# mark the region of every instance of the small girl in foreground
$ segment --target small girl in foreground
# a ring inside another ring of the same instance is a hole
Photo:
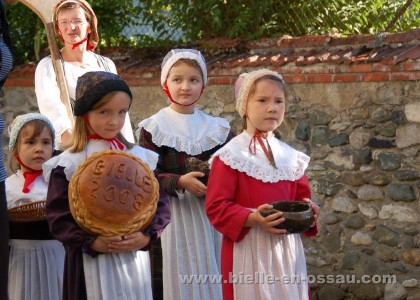
[[[64,248],[61,243],[52,237],[46,220],[16,220],[10,219],[9,289],[9,299],[61,299],[62,293],[62,284],[64,264]],[[15,118],[10,127],[10,133],[9,148],[11,152],[10,167],[14,174],[6,178],[6,190],[8,209],[12,209],[18,206],[35,201],[46,201],[48,184],[45,180],[42,171],[42,164],[52,157],[54,148],[54,130],[49,120],[44,116],[38,113],[28,113]]]
[[[275,137],[273,132],[283,121],[285,110],[285,84],[280,74],[266,69],[241,74],[235,85],[236,108],[245,123],[246,129],[213,155],[210,161],[211,167],[206,198],[206,212],[212,224],[223,234],[222,257],[223,299],[259,299],[263,300],[276,299],[309,299],[308,290],[305,256],[300,234],[285,234],[286,230],[272,227],[284,221],[281,211],[264,218],[258,211],[273,208],[269,203],[284,200],[297,200],[309,202],[314,212],[315,220],[314,226],[303,234],[311,237],[317,234],[316,222],[320,208],[309,200],[311,194],[307,178],[304,173],[309,163],[309,156],[297,151]],[[280,278],[299,276],[303,281],[299,284],[289,284],[280,282],[258,282],[258,274]],[[242,284],[228,281],[235,277],[239,279],[245,276],[254,278],[254,282],[247,281]]]
[[[154,170],[158,160],[158,154],[128,142],[121,133],[128,111],[132,102],[132,94],[126,83],[116,74],[100,71],[86,73],[78,79],[74,112],[76,118],[72,138],[71,148],[44,164],[44,173],[49,180],[49,189],[47,197],[47,218],[53,235],[65,244],[66,254],[64,281],[64,299],[129,299],[146,300],[153,299],[151,287],[150,265],[148,251],[151,242],[159,237],[161,233],[170,220],[169,204],[164,196],[159,199],[156,213],[150,223],[144,230],[121,236],[105,236],[89,233],[81,228],[71,214],[68,193],[70,180],[79,165],[93,153],[109,149],[126,151],[139,158]]]

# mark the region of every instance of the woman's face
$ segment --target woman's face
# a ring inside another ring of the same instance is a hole
[[[58,27],[60,32],[60,36],[66,44],[70,44],[72,45],[77,43],[84,39],[90,31],[90,25],[86,19],[84,10],[80,7],[74,7],[76,8],[68,9],[64,10],[58,13]]]
[[[286,101],[285,100],[285,95],[284,90],[279,83],[270,79],[267,79],[256,82],[254,93],[250,95],[247,102],[246,118],[247,124],[247,132],[252,135],[253,135],[256,129],[265,132],[271,132],[281,124],[284,118]]]
[[[182,113],[188,113],[194,110],[194,105],[188,106],[181,106],[184,105],[188,105],[195,102],[201,95],[201,92],[204,84],[201,72],[197,68],[186,63],[181,61],[173,66],[168,74],[167,83],[168,88],[171,95],[174,100],[183,105],[179,105],[175,103],[171,104],[175,111]]]

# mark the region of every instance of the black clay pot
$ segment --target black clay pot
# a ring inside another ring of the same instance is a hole
[[[304,232],[310,228],[314,222],[314,218],[312,209],[308,203],[300,201],[285,201],[287,200],[270,203],[273,205],[273,209],[260,211],[261,215],[265,217],[269,215],[273,214],[279,211],[283,212],[283,216],[285,219],[285,221],[275,226],[275,228],[282,229],[286,229],[290,233],[300,233]]]

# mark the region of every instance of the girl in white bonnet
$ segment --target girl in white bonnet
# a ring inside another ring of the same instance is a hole
[[[196,282],[188,283],[182,282],[184,276],[194,276],[220,275],[220,259],[221,235],[210,224],[205,214],[204,207],[204,198],[206,191],[205,169],[201,168],[193,169],[187,167],[189,160],[196,159],[208,166],[207,161],[211,155],[233,137],[228,121],[222,118],[210,116],[197,109],[195,105],[200,98],[207,83],[207,74],[206,63],[201,53],[193,49],[175,49],[166,54],[162,62],[161,83],[165,93],[171,102],[169,106],[162,109],[154,115],[139,123],[140,145],[159,153],[158,169],[160,174],[159,179],[161,185],[169,196],[171,209],[171,222],[162,234],[163,276],[164,299],[221,299],[221,285],[208,282]]]
[[[9,211],[10,227],[9,285],[8,289],[10,299],[61,299],[62,294],[64,263],[64,248],[61,242],[54,239],[50,232],[46,216],[24,213],[24,208],[34,205],[38,205],[45,208],[45,204],[48,188],[48,184],[42,173],[42,165],[52,157],[54,149],[54,129],[48,118],[38,113],[29,113],[16,117],[9,128],[10,137],[9,148],[11,152],[10,167],[14,173],[6,179],[6,187],[7,203]],[[17,210],[22,213],[11,213]]]
[[[235,85],[236,108],[245,124],[245,130],[213,155],[210,160],[211,168],[206,198],[206,212],[211,222],[223,235],[222,255],[223,299],[252,299],[256,300],[283,299],[309,299],[307,280],[305,257],[301,240],[299,234],[285,234],[286,230],[272,227],[285,221],[281,212],[265,217],[260,214],[261,210],[273,208],[269,203],[284,200],[297,200],[309,202],[314,214],[314,221],[312,228],[305,232],[304,236],[315,236],[318,230],[316,222],[320,208],[309,200],[311,194],[308,182],[304,173],[309,161],[308,156],[292,148],[275,137],[273,132],[283,121],[285,112],[286,98],[285,84],[280,74],[266,69],[262,69],[240,75]],[[256,274],[278,278],[291,278],[296,275],[302,279],[300,284],[287,284],[280,281],[272,282],[257,282]],[[243,283],[228,280],[240,275],[253,279]]]

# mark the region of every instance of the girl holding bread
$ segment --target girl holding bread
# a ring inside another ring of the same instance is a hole
[[[156,240],[170,220],[170,213],[167,199],[163,196],[158,199],[156,212],[151,220],[143,229],[125,234],[114,234],[112,223],[100,222],[102,218],[115,219],[124,219],[124,215],[111,209],[107,211],[98,206],[96,211],[107,214],[96,219],[88,215],[83,215],[87,220],[83,219],[81,211],[73,211],[78,207],[70,201],[69,191],[72,187],[71,183],[83,175],[78,173],[81,167],[93,157],[113,150],[123,156],[124,152],[138,158],[152,170],[157,166],[158,154],[128,142],[121,133],[125,119],[132,102],[132,94],[128,86],[122,78],[115,74],[101,71],[86,73],[79,77],[76,89],[76,99],[74,107],[75,121],[70,148],[44,165],[44,173],[49,182],[49,188],[47,198],[47,217],[52,234],[65,245],[66,255],[64,278],[64,299],[152,299],[150,268],[148,250],[152,241]],[[114,180],[119,181],[128,186],[139,178],[128,171],[135,167],[125,168],[122,163],[118,169],[106,174],[100,173],[103,168],[114,163],[104,159],[95,166],[92,173],[84,172],[93,187],[89,189],[87,195],[104,195],[97,199],[104,205],[116,195],[121,195],[117,199],[128,208],[133,207],[126,192],[113,191],[113,185],[101,186],[99,182],[108,175],[112,175]],[[151,183],[146,188],[159,190],[157,181]],[[100,234],[87,229],[87,224],[101,230]],[[73,200],[80,204],[82,198]],[[91,223],[80,224],[84,220]],[[138,203],[141,207],[141,198]]]
[[[314,221],[312,228],[305,232],[304,236],[313,236],[317,234],[316,222],[320,208],[309,200],[311,194],[309,184],[305,174],[310,159],[307,155],[292,148],[274,136],[273,132],[283,122],[286,103],[286,93],[284,80],[280,74],[266,69],[241,74],[235,84],[236,108],[245,124],[245,130],[213,155],[210,160],[211,168],[206,198],[206,212],[211,222],[223,235],[222,255],[223,299],[253,299],[257,300],[282,299],[308,299],[309,295],[308,290],[305,255],[299,234],[286,234],[286,230],[273,228],[285,220],[280,211],[264,218],[260,211],[273,208],[269,203],[284,200],[298,200],[308,202],[314,213]],[[299,283],[282,282],[281,279],[301,278]],[[266,282],[258,282],[257,274],[265,276]],[[279,280],[269,282],[268,275]],[[240,277],[252,279],[242,283]]]

